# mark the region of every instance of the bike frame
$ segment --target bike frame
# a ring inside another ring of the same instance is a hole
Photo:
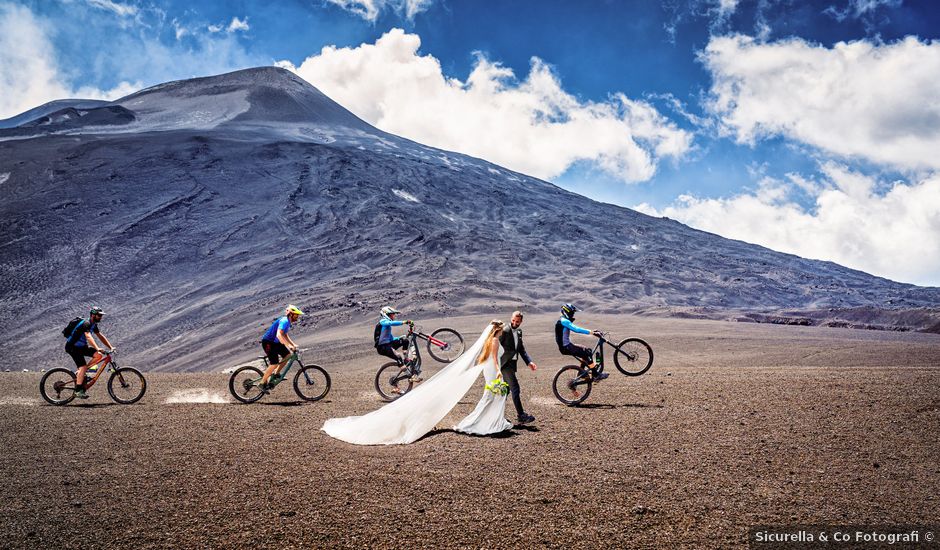
[[[304,367],[301,358],[301,352],[307,350],[297,350],[289,356],[288,362],[285,366],[282,373],[278,375],[282,378],[277,382],[279,383],[287,378],[287,375],[295,362],[299,364],[300,368]],[[304,376],[308,384],[312,384],[314,381],[310,378],[308,374],[304,373]],[[270,366],[267,356],[261,356],[266,367]]]
[[[425,334],[421,332],[414,333],[419,338],[423,339],[443,349],[447,346],[447,343],[437,339],[429,335]]]
[[[97,364],[100,367],[95,371],[93,376],[89,379],[87,369],[85,375],[86,380],[83,385],[86,390],[91,388],[97,381],[100,376],[106,371],[109,364],[113,370],[118,368],[113,358],[112,352],[101,352],[103,356],[101,359],[88,365],[88,369]]]

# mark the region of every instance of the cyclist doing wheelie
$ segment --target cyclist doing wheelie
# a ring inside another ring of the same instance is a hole
[[[291,304],[286,307],[284,316],[276,319],[264,334],[261,341],[263,350],[269,361],[269,365],[263,375],[260,385],[262,391],[267,391],[269,387],[269,379],[273,376],[280,377],[281,371],[287,363],[290,356],[298,347],[288,334],[292,327],[303,313],[299,308]]]
[[[108,348],[113,350],[113,346],[98,327],[103,318],[104,312],[102,308],[95,306],[89,310],[89,319],[78,319],[67,339],[65,346],[65,350],[72,358],[78,368],[76,375],[75,388],[75,398],[87,399],[84,386],[86,372],[91,366],[93,370],[97,368],[99,362],[103,359],[102,350],[95,341],[93,334]],[[92,357],[86,364],[86,357]]]
[[[374,343],[376,350],[379,355],[387,357],[397,362],[402,369],[406,368],[404,359],[397,353],[393,350],[407,348],[409,342],[406,336],[395,337],[392,332],[392,327],[404,325],[414,326],[413,322],[409,320],[403,321],[399,321],[394,318],[401,312],[391,306],[385,306],[380,310],[381,316],[374,330]],[[417,373],[412,376],[412,381],[417,382],[422,381],[418,373]]]
[[[566,303],[561,307],[561,318],[556,322],[555,329],[556,343],[562,355],[569,355],[578,359],[589,371],[591,379],[596,382],[606,379],[610,375],[597,371],[591,349],[574,344],[570,340],[570,333],[589,334],[600,337],[602,332],[579,327],[574,324],[575,314],[579,310],[574,304]]]

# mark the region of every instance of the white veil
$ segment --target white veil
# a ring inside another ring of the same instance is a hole
[[[328,419],[321,428],[330,436],[353,444],[370,445],[406,444],[416,441],[433,429],[453,408],[470,389],[483,369],[483,365],[478,365],[477,360],[492,329],[489,323],[476,342],[460,356],[436,374],[400,398],[366,415]]]

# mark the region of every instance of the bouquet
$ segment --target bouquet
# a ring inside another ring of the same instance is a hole
[[[485,390],[490,391],[497,395],[504,396],[509,393],[509,385],[504,381],[500,378],[495,378],[492,382],[485,384]]]

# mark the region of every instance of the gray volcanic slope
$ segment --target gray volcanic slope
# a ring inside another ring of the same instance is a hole
[[[304,318],[305,331],[369,319],[384,303],[394,303],[413,318],[525,307],[531,310],[554,310],[560,301],[573,300],[592,311],[685,315],[810,324],[879,324],[894,328],[931,329],[938,321],[940,290],[897,283],[827,262],[812,261],[692,229],[677,222],[594,201],[481,160],[420,145],[373,128],[287,70],[262,68],[156,86],[97,108],[66,108],[0,132],[0,187],[4,196],[0,234],[0,301],[6,313],[0,323],[8,365],[28,357],[37,368],[63,362],[61,326],[95,302],[110,310],[106,331],[136,362],[155,369],[194,370],[217,368],[253,354],[261,331],[288,301],[319,314]],[[368,345],[371,331],[364,326],[363,345]]]

